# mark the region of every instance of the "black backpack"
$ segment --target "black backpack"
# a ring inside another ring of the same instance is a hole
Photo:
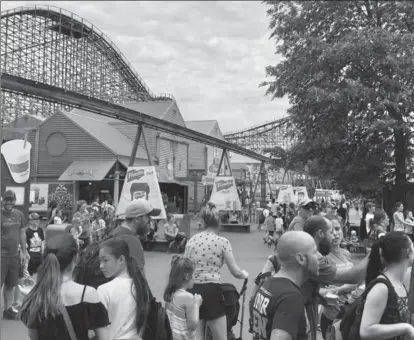
[[[227,330],[229,333],[237,323],[240,309],[240,304],[239,300],[240,298],[240,294],[237,289],[233,284],[227,283],[222,283],[221,286],[223,300],[226,314],[227,324]]]
[[[352,340],[361,340],[360,331],[361,321],[366,297],[374,285],[378,283],[384,283],[388,288],[388,300],[386,309],[381,319],[381,323],[387,324],[398,323],[400,322],[400,317],[398,309],[398,297],[391,283],[387,278],[377,277],[366,288],[363,294],[351,304],[345,304],[342,308],[337,318],[342,320],[339,328],[343,339]]]
[[[145,328],[142,339],[145,340],[172,340],[173,338],[172,332],[168,316],[165,309],[163,308],[161,303],[156,301],[155,297],[152,294],[149,288],[150,301],[149,308],[147,316]]]

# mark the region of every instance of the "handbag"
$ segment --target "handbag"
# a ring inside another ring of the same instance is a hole
[[[59,311],[60,311],[62,315],[67,329],[71,340],[78,340],[70,318],[65,306],[62,303],[59,307]]]

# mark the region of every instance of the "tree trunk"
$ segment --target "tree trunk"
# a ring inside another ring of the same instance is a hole
[[[403,202],[406,206],[407,180],[407,169],[406,165],[407,151],[407,137],[405,133],[404,129],[398,128],[399,129],[394,129],[395,147],[395,184],[394,190],[395,194],[394,196],[396,200]]]

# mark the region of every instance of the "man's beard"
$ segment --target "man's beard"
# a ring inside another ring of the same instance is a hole
[[[319,251],[321,255],[326,256],[330,253],[331,249],[331,242],[330,242],[325,238],[324,238],[319,242],[318,251]]]

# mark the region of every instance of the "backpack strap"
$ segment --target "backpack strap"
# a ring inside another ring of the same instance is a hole
[[[72,322],[68,313],[65,306],[62,304],[59,305],[59,310],[61,313],[63,318],[68,332],[71,340],[78,340]]]

